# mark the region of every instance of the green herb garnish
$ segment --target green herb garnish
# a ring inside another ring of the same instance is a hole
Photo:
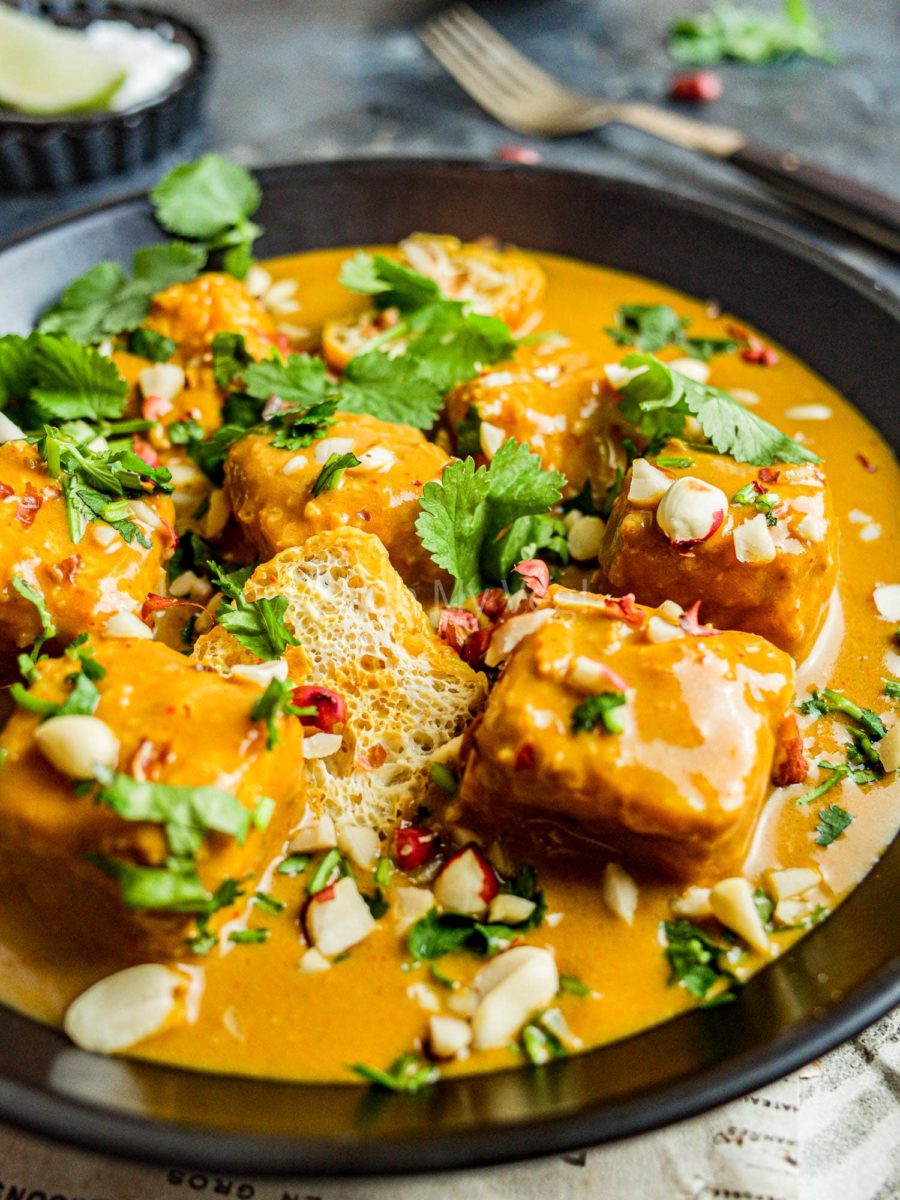
[[[816,828],[817,836],[815,840],[818,845],[826,847],[840,837],[853,821],[853,815],[836,804],[832,804],[819,812],[819,823]]]
[[[437,1067],[425,1062],[416,1054],[409,1053],[400,1056],[386,1071],[363,1063],[350,1064],[348,1068],[374,1086],[389,1091],[399,1093],[416,1093],[433,1084],[439,1079],[440,1073]]]
[[[622,716],[617,710],[626,704],[627,697],[621,692],[606,691],[589,697],[573,710],[571,728],[574,733],[592,731],[600,725],[607,733],[618,734],[624,731]]]
[[[264,720],[267,726],[267,749],[272,750],[279,740],[277,721],[279,716],[314,716],[317,711],[315,707],[297,707],[292,702],[293,684],[272,677],[263,693],[254,704],[250,714],[253,721]]]
[[[669,985],[679,984],[695,997],[709,1004],[718,1004],[734,998],[730,989],[735,980],[730,973],[720,968],[719,961],[728,947],[717,941],[694,924],[684,919],[663,922],[663,930],[667,943],[664,952],[670,967]],[[706,999],[712,988],[723,983],[728,986],[724,992],[717,991],[710,999]]]
[[[535,529],[525,518],[546,514],[560,499],[565,480],[560,472],[543,470],[539,457],[526,446],[509,439],[498,449],[489,466],[476,468],[472,458],[452,463],[444,470],[441,480],[425,484],[416,529],[422,543],[437,564],[453,574],[455,581],[451,604],[459,604],[491,583],[503,583],[506,574],[498,578],[498,565],[510,564],[508,570],[526,556],[523,551]]]
[[[643,436],[667,438],[681,435],[687,416],[694,416],[715,450],[752,465],[769,466],[776,462],[800,463],[821,461],[811,451],[750,411],[725,391],[696,382],[649,354],[628,354],[621,362],[629,370],[644,369],[621,388],[623,416],[639,428]]]
[[[252,243],[263,231],[251,219],[260,205],[261,194],[258,184],[245,169],[217,154],[207,154],[195,162],[174,167],[153,190],[151,196],[157,222],[170,233],[203,243],[208,250],[225,250],[225,267],[242,278],[249,266]]]
[[[335,488],[339,486],[345,470],[360,465],[360,460],[352,453],[331,453],[311,487],[311,493],[313,497],[317,497],[324,492]]]
[[[299,645],[299,641],[285,624],[284,618],[288,603],[286,596],[278,595],[274,597],[262,597],[253,601],[247,601],[240,596],[234,599],[231,607],[220,609],[217,615],[219,624],[230,633],[243,646],[261,659],[269,661],[279,658],[287,647]]]
[[[870,709],[861,707],[838,691],[830,689],[814,690],[808,699],[798,707],[801,712],[808,715],[844,714],[857,722],[873,741],[878,741],[886,735],[886,729],[881,718]]]
[[[177,283],[187,282],[195,278],[205,265],[206,253],[201,247],[179,242],[170,242],[143,248],[133,255],[131,280],[118,263],[104,262],[96,265],[66,287],[59,302],[45,313],[37,326],[40,333],[63,335],[85,344],[95,344],[123,332],[138,330],[148,313],[153,295]],[[157,361],[165,361],[174,350],[174,343],[169,342],[173,349],[164,359],[135,348],[132,352]],[[153,344],[148,340],[159,336],[143,330],[145,338],[141,343],[145,348]],[[167,338],[155,343],[158,353]]]
[[[228,940],[233,943],[238,944],[259,944],[268,940],[272,932],[267,928],[258,928],[260,927],[231,931],[228,935]]]
[[[669,33],[668,49],[673,58],[681,62],[708,66],[727,60],[758,64],[777,62],[793,56],[801,56],[835,63],[838,57],[827,45],[822,27],[814,17],[806,0],[784,0],[782,14],[776,15],[755,11],[733,3],[716,3],[709,12],[678,18]]]

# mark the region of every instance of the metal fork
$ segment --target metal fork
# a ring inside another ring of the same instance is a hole
[[[566,87],[517,50],[467,4],[457,4],[426,23],[418,33],[424,45],[481,107],[507,128],[526,135],[550,138],[580,133],[617,122],[638,128],[663,140],[722,159],[761,180],[784,199],[900,254],[900,205],[889,196],[802,161],[797,154],[783,153],[753,142],[734,128],[710,124],[640,102],[612,103]]]

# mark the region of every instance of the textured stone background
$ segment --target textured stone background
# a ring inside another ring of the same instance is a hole
[[[368,154],[465,155],[488,157],[513,138],[476,108],[419,44],[412,31],[416,19],[436,5],[417,0],[165,0],[168,8],[202,22],[210,31],[219,56],[207,123],[182,151],[182,157],[210,144],[238,154],[250,164],[314,157]],[[839,67],[800,61],[772,67],[722,66],[725,96],[701,111],[709,120],[738,126],[753,135],[900,196],[900,89],[897,85],[900,8],[893,0],[815,0],[816,13],[833,23],[833,41],[843,57]],[[528,53],[571,84],[608,97],[663,101],[672,67],[663,46],[664,30],[676,14],[705,6],[700,0],[493,0],[478,7]],[[832,246],[848,261],[900,288],[900,268],[891,268],[884,256],[810,218],[798,219],[733,170],[626,129],[613,129],[539,145],[543,160],[640,179],[676,190],[745,205]],[[160,172],[159,164],[140,175],[59,194],[0,198],[0,235],[4,236],[63,211],[152,182]],[[778,0],[753,0],[762,7],[774,7]]]

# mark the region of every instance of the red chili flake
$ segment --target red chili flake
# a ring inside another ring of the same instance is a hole
[[[718,632],[714,627],[707,625],[700,625],[699,620],[699,612],[701,601],[697,600],[679,619],[679,623],[684,631],[690,635],[699,637],[712,636]]]
[[[759,495],[764,495],[768,493],[768,488],[761,482],[755,480],[752,483],[753,490]]]
[[[296,706],[302,708],[312,707],[316,710],[315,714],[303,715],[299,719],[304,726],[314,727],[326,733],[331,733],[336,726],[345,724],[347,717],[347,705],[345,699],[338,693],[328,688],[305,684],[294,689],[292,695],[292,703]]]
[[[421,866],[431,858],[436,849],[434,832],[421,827],[410,826],[396,830],[395,838],[395,862],[401,869],[412,870]]]
[[[283,354],[287,355],[290,351],[291,347],[291,343],[288,335],[282,332],[280,332],[275,335],[274,344]]]
[[[83,561],[80,555],[74,554],[61,561],[57,566],[57,568],[65,580],[70,583],[74,582],[75,577],[82,565]]]
[[[521,562],[513,568],[514,572],[522,576],[527,587],[534,597],[540,599],[546,595],[550,585],[549,568],[543,560],[537,559],[530,559]]]
[[[625,693],[628,689],[628,683],[616,672],[611,668],[605,664],[597,662],[594,665],[599,669],[600,673],[606,677],[616,690]]]
[[[445,607],[441,609],[438,630],[439,637],[454,650],[460,651],[468,637],[479,629],[478,619],[473,612],[457,607]]]
[[[130,768],[132,776],[139,781],[158,781],[163,765],[172,757],[170,747],[157,744],[148,738],[143,738],[133,756],[131,761]]]
[[[480,613],[490,620],[494,620],[505,615],[508,598],[507,592],[500,588],[490,588],[479,594],[476,598],[476,604]]]
[[[0,481],[0,500],[5,499],[14,494],[14,489],[10,486]]]
[[[730,322],[726,326],[726,332],[734,339],[738,341],[747,342],[751,341],[751,336],[747,328],[737,323]]]
[[[158,612],[175,607],[190,607],[203,611],[203,605],[186,599],[180,599],[172,597],[166,597],[153,593],[149,593],[142,606],[140,616],[145,623],[152,627],[151,619]]]
[[[158,395],[150,395],[143,400],[141,407],[141,412],[144,419],[156,422],[173,410],[174,406],[170,400]]]
[[[646,614],[635,606],[635,595],[631,593],[620,598],[604,597],[605,606],[607,615],[621,620],[631,626],[638,628],[645,624]]]
[[[869,459],[862,453],[857,453],[856,457],[861,466],[869,473],[873,473],[877,472],[877,466],[871,463]]]
[[[533,165],[540,162],[542,157],[540,153],[532,147],[513,144],[501,144],[494,149],[494,156],[498,161],[517,163],[525,165]]]
[[[778,787],[786,786],[803,782],[808,774],[809,764],[804,752],[802,738],[799,731],[795,714],[789,714],[784,719],[781,726],[779,740],[779,748],[772,776],[773,783]]]
[[[475,667],[482,665],[496,626],[493,625],[479,630],[468,637],[462,647],[460,654],[463,660],[469,665]]]
[[[157,513],[156,515],[162,526],[164,531],[163,541],[174,549],[178,546],[180,539],[177,533],[171,523]]]
[[[707,103],[717,100],[722,96],[724,89],[722,80],[717,73],[706,69],[674,75],[669,84],[669,97],[675,100],[692,102]]]
[[[780,475],[780,470],[769,467],[763,467],[758,472],[758,477],[760,481],[767,484],[772,483],[777,483]]]
[[[383,745],[379,743],[365,750],[356,758],[356,762],[361,769],[368,770],[376,769],[381,766],[386,759],[387,753]]]
[[[146,440],[134,434],[132,441],[132,449],[135,454],[151,468],[156,468],[160,466],[160,459],[154,447]]]
[[[18,504],[15,517],[25,528],[30,528],[33,524],[39,511],[43,504],[43,498],[29,482],[26,486],[26,492]]]
[[[338,881],[335,882],[316,893],[313,899],[316,902],[330,902],[336,898],[336,886]]]
[[[536,756],[534,748],[530,743],[525,743],[518,749],[514,762],[514,771],[529,771],[534,770],[536,763]]]
[[[741,352],[741,358],[748,363],[768,367],[776,365],[779,361],[779,356],[775,350],[766,346],[757,339],[750,337],[748,346]]]
[[[367,522],[371,520],[371,513],[367,510],[360,510],[356,515],[362,520]]]

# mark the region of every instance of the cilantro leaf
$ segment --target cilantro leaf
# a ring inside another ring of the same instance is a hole
[[[267,749],[272,750],[279,740],[277,722],[278,716],[314,716],[317,710],[313,707],[298,707],[292,703],[293,685],[288,682],[273,678],[269,682],[264,692],[254,704],[251,713],[251,720],[265,720],[267,727]]]
[[[880,717],[871,710],[860,706],[838,691],[830,689],[814,690],[808,699],[799,706],[799,711],[807,715],[844,714],[859,723],[873,741],[878,741],[886,735],[886,729]]]
[[[474,378],[482,367],[510,357],[515,352],[516,342],[505,323],[495,317],[469,312],[463,304],[453,301],[444,301],[426,311],[412,322],[412,328],[422,330],[411,342],[407,353],[444,394],[459,383]]]
[[[227,572],[223,567],[212,559],[207,559],[205,565],[213,581],[225,595],[234,600],[241,599],[244,586],[259,564],[251,563]]]
[[[21,400],[27,397],[33,378],[33,361],[35,341],[34,336],[27,338],[12,334],[0,337],[0,411],[15,400]]]
[[[170,850],[177,857],[194,856],[199,848],[206,833],[213,831],[232,836],[240,845],[245,841],[252,822],[252,813],[231,793],[212,786],[181,786],[138,780],[121,773],[103,770],[97,772],[100,788],[97,795],[97,802],[106,805],[127,821],[156,823],[163,825]]]
[[[39,337],[35,345],[32,367],[34,380],[30,392],[31,405],[40,421],[67,420],[78,418],[114,418],[120,416],[124,408],[127,386],[114,363],[97,352],[66,336],[56,337]]]
[[[247,352],[243,335],[233,332],[223,331],[215,334],[211,347],[213,359],[213,372],[216,385],[222,391],[228,390],[237,377],[254,362],[253,357]],[[268,399],[267,395],[261,399]]]
[[[169,361],[177,348],[176,342],[169,338],[148,329],[140,328],[131,333],[128,343],[129,352],[155,363]]]
[[[489,466],[476,469],[472,458],[449,464],[439,481],[430,481],[424,488],[416,527],[420,540],[438,565],[451,573],[456,580],[451,601],[454,605],[483,590],[486,582],[504,582],[490,575],[489,558],[492,545],[518,518],[543,514],[560,500],[564,478],[559,472],[542,470],[539,457],[526,446],[509,439],[498,450]]]
[[[472,378],[485,366],[511,356],[517,344],[506,324],[497,318],[472,312],[468,304],[446,297],[433,280],[383,256],[360,254],[345,264],[340,278],[346,286],[372,296],[377,308],[397,308],[402,316],[399,322],[373,340],[348,364],[341,393],[341,407],[353,412],[367,412],[386,419],[428,428],[434,423],[442,396],[457,384]],[[403,349],[399,354],[393,349],[403,338]],[[392,365],[378,364],[385,359]]]
[[[710,66],[726,59],[756,64],[780,61],[792,56],[804,56],[834,63],[838,58],[827,45],[822,28],[813,16],[805,0],[784,0],[783,14],[776,15],[750,10],[734,3],[717,3],[709,12],[678,18],[669,32],[668,49],[672,57],[681,62]]]
[[[336,385],[338,404],[343,411],[369,414],[385,421],[408,424],[421,429],[430,429],[434,424],[442,408],[443,390],[419,360],[404,355],[394,358],[378,351],[373,350],[355,356],[348,364],[341,381]]]
[[[709,1001],[705,1000],[713,986],[726,983],[728,990],[734,981],[729,973],[720,969],[718,962],[726,947],[712,938],[697,926],[684,919],[664,922],[662,927],[666,941],[664,953],[670,967],[669,985],[679,984],[695,997],[708,1003],[721,1003],[734,998],[729,990],[717,993]]]
[[[137,865],[91,852],[85,858],[118,882],[123,903],[130,909],[164,911],[187,914],[206,912],[213,898],[200,879],[196,866],[191,860],[173,860],[164,867],[150,867]],[[202,944],[201,952],[208,953],[215,940],[210,944]]]
[[[244,389],[248,395],[262,401],[277,397],[284,405],[301,407],[319,403],[326,398],[328,385],[324,360],[305,354],[292,354],[285,361],[274,353],[268,360],[248,366],[242,375]]]
[[[411,312],[430,304],[441,298],[441,290],[435,281],[383,255],[370,255],[364,252],[360,252],[343,264],[339,278],[344,286],[356,292],[373,296],[376,306],[381,309],[396,307],[402,312]]]
[[[437,1067],[427,1063],[417,1055],[409,1053],[402,1055],[386,1070],[361,1063],[350,1064],[349,1069],[374,1086],[388,1091],[402,1093],[416,1093],[424,1088],[433,1084],[439,1079],[440,1073]]]
[[[572,713],[571,728],[575,733],[595,730],[599,726],[612,735],[624,732],[624,725],[617,709],[626,704],[626,696],[620,692],[607,691],[594,695],[588,696],[585,701],[575,707]]]
[[[288,602],[286,597],[280,595],[273,597],[263,597],[250,603],[239,597],[232,607],[219,612],[219,624],[234,636],[239,643],[263,660],[270,661],[280,657],[286,647],[299,645],[298,640],[285,624],[283,619]]]
[[[686,414],[696,417],[704,433],[719,453],[731,455],[738,461],[760,466],[771,465],[776,462],[799,463],[821,461],[811,451],[750,411],[726,392],[694,381],[651,355],[631,353],[622,360],[622,365],[630,370],[644,368],[641,372],[621,387],[623,415],[639,427],[645,436],[676,436],[682,431]]]
[[[66,335],[83,344],[92,344],[122,332],[137,329],[146,318],[153,295],[176,283],[186,282],[195,278],[206,263],[206,252],[201,248],[180,241],[146,247],[135,252],[132,262],[132,277],[130,281],[119,263],[105,262],[97,264],[66,287],[59,302],[44,314],[38,325],[39,332]]]
[[[245,169],[212,152],[193,163],[179,165],[170,171],[151,193],[156,219],[163,228],[176,235],[204,242],[211,249],[238,248],[238,269],[245,268],[250,246],[262,230],[249,219],[259,207],[261,194],[258,184]]]
[[[79,543],[88,524],[94,521],[103,521],[115,528],[127,542],[137,541],[147,549],[151,544],[132,519],[127,497],[143,498],[155,490],[171,492],[170,473],[167,468],[151,468],[128,448],[116,450],[112,448],[93,450],[57,428],[45,426],[43,436],[36,442],[52,477],[61,479],[66,502],[69,535],[74,544]]]
[[[670,344],[679,344],[689,323],[687,319],[680,317],[670,306],[659,304],[651,305],[634,303],[620,305],[615,311],[615,325],[605,330],[620,346],[632,346],[651,353]]]
[[[816,828],[817,836],[815,840],[818,845],[826,847],[840,837],[853,821],[853,815],[836,804],[832,804],[819,812],[820,821]]]
[[[693,337],[687,335],[686,331],[690,324],[690,319],[681,317],[669,305],[650,305],[633,303],[619,306],[615,314],[615,325],[605,330],[620,346],[633,346],[640,350],[651,353],[670,345],[683,350],[690,356],[708,362],[715,354],[732,352],[737,349],[738,342],[730,338],[710,336]]]
[[[41,636],[39,640],[40,644],[56,636],[57,630],[50,614],[47,610],[43,594],[21,577],[13,575],[11,579],[11,585],[20,596],[35,607],[41,624]],[[34,654],[39,652],[40,647],[36,641]]]
[[[311,493],[313,497],[317,497],[324,492],[339,486],[345,470],[361,465],[360,460],[352,453],[339,454],[334,452],[328,458],[311,487]]]

